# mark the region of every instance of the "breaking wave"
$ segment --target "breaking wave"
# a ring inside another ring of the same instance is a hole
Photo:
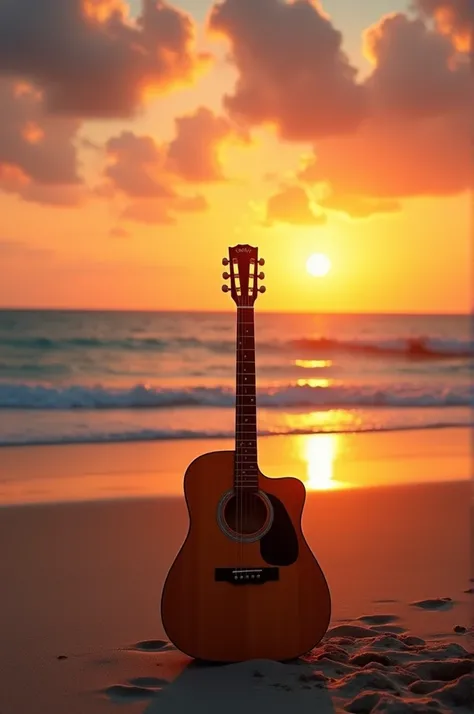
[[[258,340],[257,345],[258,351],[266,352],[275,350],[297,352],[316,355],[334,353],[343,353],[414,359],[468,359],[474,357],[474,342],[465,340],[453,340],[430,337],[402,337],[394,339],[364,340],[340,340],[323,337],[314,338],[304,337],[285,341],[272,341]],[[208,340],[193,338],[162,339],[156,337],[115,339],[111,340],[91,337],[73,337],[57,340],[46,337],[20,337],[2,336],[0,340],[0,346],[26,350],[58,351],[76,349],[88,349],[136,351],[172,351],[189,348],[201,349],[220,354],[232,353],[235,349],[235,340]]]
[[[143,384],[121,389],[108,387],[79,385],[58,387],[50,386],[0,382],[0,408],[7,409],[70,410],[171,408],[169,407],[232,407],[235,403],[234,390],[224,387],[195,387],[176,389],[152,387]],[[423,387],[415,387],[408,384],[383,388],[379,385],[364,385],[336,384],[325,387],[289,384],[275,388],[263,388],[258,391],[258,405],[265,408],[320,407],[386,407],[399,408],[416,407],[459,407],[474,406],[474,385],[457,385],[449,388],[431,384]]]

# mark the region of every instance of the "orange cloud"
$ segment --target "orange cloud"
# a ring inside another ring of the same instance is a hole
[[[39,143],[44,137],[44,131],[35,123],[30,121],[26,123],[22,130],[22,135],[25,140],[30,143],[33,144]]]
[[[175,119],[176,135],[169,143],[157,144],[151,136],[138,136],[132,132],[128,131],[108,140],[105,149],[110,162],[105,171],[112,189],[117,189],[132,197],[171,197],[175,195],[174,187],[178,182],[195,183],[205,183],[225,179],[219,157],[219,149],[224,142],[241,135],[236,132],[228,119],[216,115],[207,107],[200,107],[194,112]]]
[[[140,200],[133,203],[126,207],[122,214],[123,220],[148,224],[171,225],[176,224],[176,218],[169,213],[168,206],[164,205],[163,202],[155,201]]]
[[[106,144],[106,153],[110,162],[104,172],[109,181],[109,185],[112,189],[112,194],[116,189],[131,197],[152,198],[160,198],[172,197],[174,193],[164,172],[165,154],[164,149],[158,146],[150,136],[138,136],[130,131],[126,131],[108,140]]]
[[[368,218],[375,214],[386,213],[393,213],[398,211],[402,208],[399,202],[392,200],[373,200],[355,195],[339,195],[332,193],[328,196],[318,201],[318,203],[322,208],[342,213],[354,218]]]
[[[176,138],[168,145],[167,156],[168,169],[184,180],[191,182],[210,182],[224,180],[224,176],[219,156],[219,150],[224,143],[232,139],[246,141],[247,137],[241,132],[237,132],[227,118],[217,116],[209,109],[205,107],[199,107],[194,113],[179,117],[175,120],[176,130]]]
[[[219,149],[224,142],[236,138],[242,141],[245,136],[236,131],[229,120],[218,116],[206,107],[199,107],[196,112],[175,119],[176,135],[169,143],[158,144],[151,136],[140,136],[128,131],[109,139],[105,146],[108,163],[104,171],[106,182],[96,189],[96,194],[106,198],[111,198],[118,193],[135,200],[123,213],[126,219],[149,223],[169,224],[174,221],[174,213],[206,211],[208,207],[206,199],[200,195],[186,196],[180,194],[180,187],[186,184],[201,183],[224,180],[225,176],[219,158]]]
[[[122,213],[122,218],[127,221],[131,221],[153,225],[172,225],[176,223],[176,214],[181,213],[197,213],[202,212],[208,209],[208,204],[205,198],[199,194],[194,196],[176,196],[171,199],[139,199],[134,201],[126,207]]]
[[[213,7],[209,21],[210,30],[223,36],[231,46],[231,58],[239,73],[234,93],[225,97],[225,106],[231,114],[249,126],[273,124],[282,138],[290,140],[313,140],[354,130],[366,115],[367,109],[365,88],[357,84],[357,71],[350,63],[342,48],[342,34],[333,27],[329,19],[312,0],[297,0],[291,3],[280,0],[222,0]]]
[[[316,147],[313,160],[301,173],[300,177],[312,183],[328,182],[339,197],[349,195],[383,198],[397,198],[421,195],[454,195],[469,187],[472,169],[469,148],[470,125],[467,117],[458,114],[448,117],[437,117],[415,122],[411,120],[370,121],[355,135],[342,138],[339,142],[331,141],[322,142]]]
[[[186,213],[197,213],[205,211],[210,207],[205,197],[199,194],[192,196],[178,196],[175,201],[174,206],[175,210]]]
[[[437,26],[441,32],[450,35],[459,49],[467,51],[471,48],[471,40],[474,29],[474,5],[472,0],[415,0],[415,7],[417,7],[421,14],[435,19]]]
[[[311,183],[329,183],[338,206],[344,206],[351,215],[360,216],[359,205],[353,204],[356,197],[372,200],[374,211],[388,209],[384,201],[419,195],[454,195],[470,187],[472,170],[470,146],[471,122],[469,109],[472,93],[467,62],[455,54],[449,39],[428,28],[418,19],[411,20],[401,14],[395,14],[384,18],[366,33],[365,42],[374,63],[374,70],[365,83],[370,98],[371,114],[352,134],[327,138],[315,144],[313,157],[300,174],[300,178]]]
[[[129,8],[127,4],[124,0],[83,0],[82,5],[83,11],[86,16],[99,22],[103,22],[110,19],[112,16],[117,15],[121,18],[127,17]]]
[[[41,96],[38,92],[27,85],[20,85],[12,80],[4,79],[0,81],[0,105],[2,109],[2,120],[0,124],[0,189],[20,195],[25,200],[56,205],[76,205],[84,199],[84,190],[79,173],[75,141],[79,125],[77,120],[48,116],[44,111]]]
[[[0,72],[29,80],[43,89],[47,108],[56,113],[64,113],[82,117],[123,117],[132,115],[142,104],[145,92],[152,86],[154,92],[163,93],[175,86],[192,82],[196,76],[209,63],[209,56],[195,51],[195,28],[192,20],[186,13],[173,7],[164,0],[143,0],[141,14],[135,21],[127,18],[124,3],[113,0],[16,0],[15,3],[0,3]]]
[[[0,162],[0,188],[6,192],[15,193],[20,193],[30,182],[29,178],[19,166],[8,163],[4,162],[5,163]]]
[[[402,13],[386,16],[364,33],[365,52],[371,57],[375,67],[366,84],[370,97],[372,116],[383,112],[395,117],[419,118],[440,116],[465,107],[469,94],[469,69],[464,58],[458,57],[449,39],[430,29],[419,19],[410,19]]]
[[[306,191],[302,188],[298,186],[292,186],[283,189],[278,193],[270,197],[267,202],[267,208],[266,225],[272,226],[275,222],[299,225],[323,225],[326,221],[326,216],[323,214],[315,214],[312,208],[310,199]]]

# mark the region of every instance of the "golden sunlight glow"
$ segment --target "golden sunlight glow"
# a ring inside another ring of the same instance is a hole
[[[331,384],[331,380],[323,378],[319,379],[315,378],[309,379],[297,379],[297,386],[302,387],[307,386],[313,388],[328,388]]]
[[[28,122],[23,128],[22,132],[22,136],[28,143],[33,144],[39,143],[44,137],[44,132],[36,123],[32,122]]]
[[[327,256],[323,254],[313,254],[308,258],[306,265],[307,272],[311,275],[315,277],[323,277],[327,275],[331,269],[331,262]]]
[[[320,490],[327,490],[335,488],[341,485],[334,480],[334,464],[338,452],[339,440],[339,434],[319,434],[306,437],[302,443],[303,447],[303,452],[302,457],[307,463],[307,480],[306,485],[309,489]]]
[[[123,18],[127,18],[129,9],[128,4],[122,0],[83,0],[82,8],[85,16],[100,23],[104,23],[116,14]]]
[[[302,431],[333,432],[337,429],[345,428],[349,431],[355,430],[361,423],[361,417],[354,411],[342,409],[323,409],[310,412],[296,413],[286,413],[284,419],[285,425],[291,431]]]
[[[315,369],[329,367],[332,365],[332,360],[310,360],[299,359],[295,360],[295,366],[307,369]]]
[[[21,187],[26,186],[30,181],[29,177],[18,167],[7,163],[2,163],[0,166],[0,181],[7,190],[17,190]]]

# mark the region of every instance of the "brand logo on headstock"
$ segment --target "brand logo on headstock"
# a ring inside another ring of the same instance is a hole
[[[236,252],[239,253],[250,253],[252,249],[249,247],[243,247],[241,248],[236,248]]]

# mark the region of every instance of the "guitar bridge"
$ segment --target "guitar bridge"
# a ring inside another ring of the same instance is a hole
[[[258,585],[266,582],[279,580],[279,569],[275,567],[254,568],[237,567],[239,568],[215,568],[215,580],[218,582],[227,582],[236,585]]]

